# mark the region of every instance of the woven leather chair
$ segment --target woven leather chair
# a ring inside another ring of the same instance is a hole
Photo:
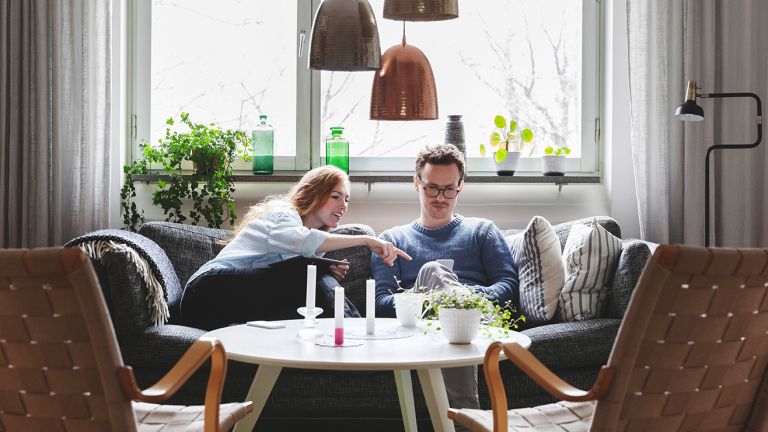
[[[221,343],[214,339],[201,339],[192,346],[166,376],[149,389],[142,391],[137,387],[131,368],[123,364],[109,315],[95,274],[90,262],[80,249],[47,248],[32,250],[0,250],[0,431],[189,431],[202,430],[209,432],[228,429],[251,410],[250,402],[219,405],[226,368],[226,354]],[[181,386],[210,357],[211,371],[203,407],[156,405],[172,396]]]
[[[532,431],[536,430],[601,431],[674,431],[702,430],[733,431],[768,431],[768,295],[768,249],[734,249],[660,245],[648,263],[637,285],[607,364],[589,391],[576,389],[558,378],[526,350],[515,344],[494,343],[487,349],[484,366],[493,411],[451,409],[447,416],[475,431]],[[508,410],[506,397],[499,373],[499,359],[501,350],[516,365],[547,391],[563,402],[530,408]]]

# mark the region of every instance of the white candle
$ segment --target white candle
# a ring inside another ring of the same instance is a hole
[[[375,334],[375,281],[372,279],[368,279],[366,282],[366,333],[370,335]]]
[[[344,341],[343,329],[344,327],[344,288],[336,286],[335,291],[335,345],[343,345]]]
[[[316,285],[316,265],[307,265],[307,272],[306,295],[306,304],[307,312],[312,314],[312,311],[315,307]]]

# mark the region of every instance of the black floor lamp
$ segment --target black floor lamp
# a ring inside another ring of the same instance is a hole
[[[704,200],[705,212],[705,247],[709,247],[709,241],[710,231],[709,227],[710,215],[709,197],[710,161],[710,155],[714,150],[727,149],[745,149],[757,147],[761,143],[762,135],[762,116],[761,101],[758,95],[749,92],[735,93],[697,93],[696,81],[687,81],[686,95],[686,99],[684,103],[678,106],[675,112],[675,117],[680,120],[686,122],[694,121],[696,122],[704,120],[704,111],[696,102],[696,97],[705,98],[751,97],[757,102],[757,137],[755,142],[751,144],[717,144],[710,146],[707,150],[705,160],[705,196]]]

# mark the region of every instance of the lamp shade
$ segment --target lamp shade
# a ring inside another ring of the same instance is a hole
[[[675,117],[680,120],[685,122],[696,121],[704,121],[704,113],[703,108],[694,101],[689,100],[682,104],[677,107],[675,111]]]
[[[686,98],[685,102],[677,107],[674,114],[677,119],[685,122],[696,121],[703,121],[704,117],[704,110],[696,102],[696,96],[697,98],[696,89],[697,89],[695,80],[689,80],[686,85]]]
[[[320,6],[314,20],[310,44],[309,65],[311,69],[338,71],[362,71],[379,69],[381,62],[381,49],[375,16],[371,7],[367,0],[324,0]]]
[[[393,20],[404,21],[433,21],[448,20],[458,18],[458,0],[386,0],[384,4],[383,14],[384,18]]]
[[[414,46],[403,43],[389,48],[382,57],[382,67],[374,76],[371,101],[370,114],[371,120],[433,120],[438,118],[438,108],[435,81],[431,66],[427,58],[421,50]]]

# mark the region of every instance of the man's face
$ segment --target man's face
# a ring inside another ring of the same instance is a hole
[[[421,206],[421,212],[423,217],[427,216],[433,221],[443,221],[447,223],[452,217],[458,198],[457,193],[463,185],[460,176],[459,168],[455,164],[445,165],[435,165],[427,163],[421,173],[421,181],[417,175],[414,180],[415,188],[419,194]],[[454,198],[446,198],[445,194]]]

